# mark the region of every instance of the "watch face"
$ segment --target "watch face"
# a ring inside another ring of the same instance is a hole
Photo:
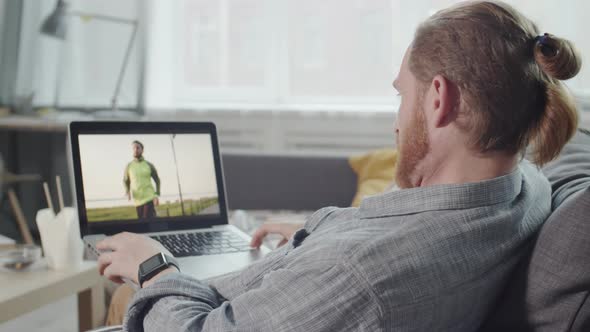
[[[148,273],[163,264],[164,264],[164,259],[163,261],[162,255],[157,255],[149,259],[142,264],[141,263],[140,267],[142,271],[142,275]]]

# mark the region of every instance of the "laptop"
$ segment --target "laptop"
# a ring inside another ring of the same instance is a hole
[[[94,245],[106,236],[125,231],[144,234],[162,243],[179,261],[181,271],[199,279],[209,278],[240,269],[263,257],[269,250],[266,246],[256,250],[249,247],[250,236],[229,223],[222,165],[214,123],[189,122],[72,122],[69,127],[72,167],[80,227],[88,258],[97,258],[99,253]]]

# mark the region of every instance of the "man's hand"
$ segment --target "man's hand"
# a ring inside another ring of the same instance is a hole
[[[153,203],[155,207],[159,206],[159,201],[158,197],[154,197],[153,202]]]
[[[97,250],[113,250],[109,252],[102,253],[98,259],[100,275],[104,275],[114,282],[121,283],[123,282],[122,278],[130,279],[139,285],[138,276],[139,265],[149,258],[161,252],[172,256],[170,252],[166,249],[158,242],[148,237],[141,235],[132,233],[124,232],[105,239],[96,244]],[[161,275],[151,278],[155,279]]]
[[[299,229],[303,228],[303,224],[283,223],[266,223],[261,226],[257,229],[252,237],[252,240],[250,244],[251,247],[259,248],[261,245],[264,238],[269,234],[279,234],[284,238],[278,243],[277,247],[284,245],[293,235]]]

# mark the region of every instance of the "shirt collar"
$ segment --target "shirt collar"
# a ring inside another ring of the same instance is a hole
[[[360,218],[376,218],[390,216],[412,214],[429,211],[466,209],[497,204],[515,199],[521,191],[523,176],[519,165],[516,170],[506,175],[484,181],[471,183],[443,185],[437,185],[398,190],[365,198],[360,204]]]
[[[144,160],[143,156],[138,157],[140,158],[134,158],[134,161],[140,162]]]

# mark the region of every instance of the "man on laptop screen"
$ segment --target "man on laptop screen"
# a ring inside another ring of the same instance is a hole
[[[154,165],[143,158],[144,145],[140,142],[136,140],[132,142],[133,160],[129,163],[125,169],[123,182],[124,182],[126,196],[129,202],[133,196],[134,205],[136,206],[137,215],[139,219],[152,218],[156,216],[155,206],[159,205],[158,197],[160,194],[160,180],[156,169]],[[155,190],[151,180],[154,180],[156,186]]]

